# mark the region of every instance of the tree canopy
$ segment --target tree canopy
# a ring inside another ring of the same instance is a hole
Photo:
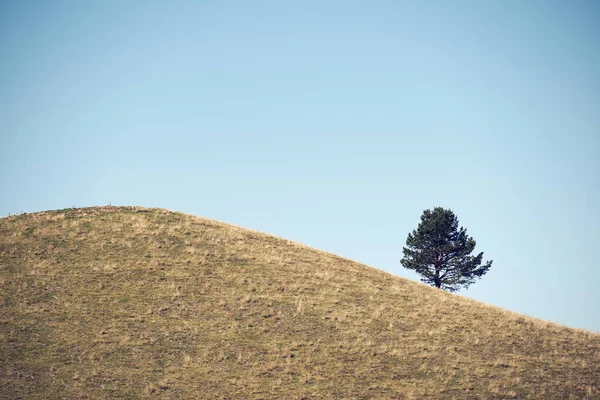
[[[441,289],[453,292],[463,287],[466,288],[487,273],[493,262],[489,261],[482,265],[483,251],[475,256],[470,255],[475,250],[476,242],[473,238],[467,235],[467,230],[459,225],[457,217],[451,210],[437,207],[432,210],[425,210],[421,217],[421,221],[416,230],[409,232],[403,252],[404,256],[400,263],[406,268],[413,270],[422,276],[421,281]]]

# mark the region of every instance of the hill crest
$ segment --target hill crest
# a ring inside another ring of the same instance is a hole
[[[0,284],[3,304],[0,329],[0,355],[4,365],[0,379],[0,398],[47,398],[48,394],[70,398],[105,398],[128,397],[195,398],[199,396],[237,398],[547,398],[595,398],[599,396],[600,335],[530,318],[435,289],[298,243],[220,222],[161,209],[134,207],[94,207],[18,215],[0,219]]]

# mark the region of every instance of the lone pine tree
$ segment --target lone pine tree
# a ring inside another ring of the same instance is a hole
[[[424,210],[418,228],[408,235],[403,252],[404,256],[400,263],[406,268],[413,270],[423,276],[421,281],[436,287],[453,292],[458,290],[462,287],[466,288],[487,273],[492,264],[491,260],[482,265],[483,252],[475,256],[470,256],[476,245],[476,241],[467,235],[467,230],[462,227],[458,228],[458,219],[452,211],[437,206],[432,210]]]

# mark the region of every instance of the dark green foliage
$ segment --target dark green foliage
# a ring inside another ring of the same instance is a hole
[[[458,290],[462,287],[466,288],[487,273],[492,264],[491,260],[482,265],[483,252],[475,256],[470,256],[476,245],[475,240],[467,235],[467,230],[462,227],[458,228],[458,220],[453,211],[438,207],[432,210],[425,210],[421,217],[421,222],[416,230],[409,234],[403,249],[404,256],[401,262],[404,267],[415,271],[424,277],[420,280],[430,285],[453,292]]]

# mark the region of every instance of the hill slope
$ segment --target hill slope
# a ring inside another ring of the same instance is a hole
[[[99,399],[155,397],[160,398],[270,398],[527,399],[600,398],[600,335],[575,330],[511,313],[384,273],[370,267],[268,235],[201,218],[155,209],[104,207],[47,212],[0,218],[0,399],[82,398]]]

